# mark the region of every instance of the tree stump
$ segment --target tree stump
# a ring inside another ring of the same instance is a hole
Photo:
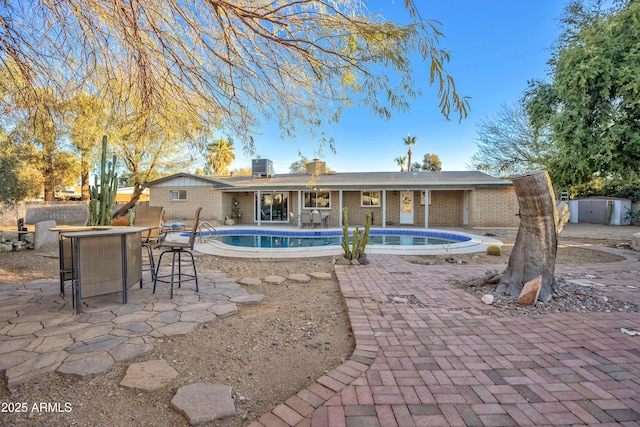
[[[542,275],[542,286],[538,299],[543,302],[549,300],[553,293],[553,285],[558,234],[563,229],[568,217],[568,210],[565,203],[558,208],[555,201],[554,193],[548,173],[544,171],[538,171],[512,177],[512,179],[519,204],[521,221],[507,268],[496,290],[508,294],[517,299],[523,289],[523,284]]]

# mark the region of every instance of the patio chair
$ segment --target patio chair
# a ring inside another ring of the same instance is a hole
[[[311,213],[309,212],[302,212],[301,215],[301,220],[302,226],[303,228],[310,227],[312,222],[311,219]]]
[[[313,228],[320,227],[322,227],[322,216],[320,212],[317,212],[315,211],[311,213],[312,218],[312,222]]]
[[[300,216],[295,214],[295,212],[290,212],[289,215],[289,219],[290,223],[294,226],[296,226],[299,224]]]
[[[155,265],[153,253],[153,247],[159,243],[160,237],[160,233],[164,208],[160,206],[136,206],[133,226],[150,227],[149,231],[141,233],[142,242],[142,246],[146,249],[149,261],[148,262],[148,269],[143,264],[143,270],[145,271],[150,270],[153,281],[155,278]]]
[[[158,262],[154,279],[153,293],[155,293],[157,282],[170,283],[170,298],[173,298],[174,283],[177,282],[180,289],[182,282],[195,281],[196,292],[198,292],[197,270],[192,252],[194,245],[198,228],[200,214],[203,207],[201,207],[196,210],[194,221],[190,233],[188,241],[173,241],[163,240],[156,248],[164,248],[160,256]],[[160,275],[161,263],[163,256],[168,253],[172,253],[172,260],[171,273]],[[192,273],[184,273],[182,270],[182,254],[188,254],[191,260],[192,268]],[[178,265],[176,274],[176,260]]]

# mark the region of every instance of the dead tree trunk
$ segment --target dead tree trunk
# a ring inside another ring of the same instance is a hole
[[[515,299],[519,296],[525,283],[542,275],[542,286],[538,299],[542,301],[548,301],[553,293],[553,285],[558,234],[563,229],[568,217],[568,210],[565,203],[559,211],[556,206],[554,194],[550,179],[546,171],[537,171],[517,176],[512,178],[519,204],[521,221],[506,271],[496,291],[511,294]]]
[[[114,212],[113,216],[114,218],[125,215],[130,210],[128,209],[133,209],[136,204],[141,196],[144,189],[139,186],[135,186],[134,191],[131,198],[129,202],[128,202],[115,212]]]

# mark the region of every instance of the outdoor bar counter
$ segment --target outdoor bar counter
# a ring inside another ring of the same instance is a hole
[[[72,300],[77,313],[82,313],[82,299],[97,296],[121,292],[123,304],[127,304],[127,290],[136,283],[142,284],[142,266],[141,233],[147,231],[150,227],[120,226],[107,226],[103,227],[56,227],[49,230],[59,233],[60,279],[61,294],[64,295],[64,280],[72,280]]]

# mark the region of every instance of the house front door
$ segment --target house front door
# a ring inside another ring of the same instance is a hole
[[[413,224],[413,191],[402,191],[400,194],[400,224]]]

